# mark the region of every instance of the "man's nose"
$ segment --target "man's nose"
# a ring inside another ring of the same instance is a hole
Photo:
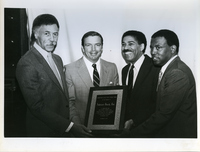
[[[157,51],[155,47],[152,47],[151,50],[151,54],[156,54]]]
[[[124,45],[124,49],[127,50],[128,49],[128,45]]]
[[[94,45],[92,45],[92,50],[96,50],[96,46]]]
[[[50,40],[53,41],[55,41],[56,38],[55,37],[52,33],[50,36]]]

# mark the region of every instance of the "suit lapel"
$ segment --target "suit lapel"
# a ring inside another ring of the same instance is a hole
[[[60,89],[62,89],[55,75],[51,69],[48,63],[47,62],[39,52],[33,47],[33,49],[32,49],[35,56],[38,61],[39,64],[40,62],[40,65],[50,78]],[[59,64],[57,63],[56,63],[57,65]]]
[[[63,64],[59,63],[59,62],[54,56],[53,54],[53,59],[58,69],[61,79],[64,91],[66,91],[66,89],[65,84],[66,84],[64,80],[65,79],[63,73],[63,66],[59,66]],[[56,82],[58,82],[58,83],[60,87],[61,88],[62,88],[60,84],[57,79],[56,77],[56,81],[57,80]],[[54,76],[55,76],[55,75],[54,74]]]
[[[100,72],[100,86],[105,86],[109,84],[107,83],[109,83],[107,79],[108,79],[108,72],[109,74],[108,68],[105,63],[101,58],[100,60],[100,69],[101,67]]]
[[[177,57],[173,59],[169,65],[167,66],[166,71],[165,71],[163,76],[166,75],[164,74],[168,72],[167,71],[171,69],[174,65],[175,60],[176,61],[180,61],[180,57],[178,55]]]
[[[179,61],[180,61],[180,57],[178,55],[176,58],[171,61],[171,62],[167,67],[162,77],[160,84],[160,86],[164,78],[166,73],[168,73],[168,70],[169,72],[172,68],[173,70],[174,62]]]
[[[126,85],[126,81],[129,68],[129,64],[127,64],[122,70],[122,85]]]
[[[77,62],[76,66],[78,69],[78,73],[80,77],[85,84],[88,88],[89,88],[93,86],[92,78],[91,80],[90,75],[88,71],[84,61],[82,57],[79,61],[80,62]]]
[[[179,62],[180,61],[180,57],[178,55],[176,58],[171,61],[171,62],[167,67],[163,75],[158,88],[158,92],[160,92],[160,91],[162,87],[163,85],[164,87],[164,84],[165,80],[164,82],[166,74],[173,69],[174,69],[175,63],[173,62]],[[160,101],[161,100],[159,100],[161,94],[162,93],[158,93],[157,99],[158,99],[157,101],[159,106]]]
[[[145,58],[142,64],[136,79],[133,90],[135,91],[139,90],[137,89],[141,87],[139,86],[141,86],[145,79],[148,75],[150,70],[151,70],[151,65],[153,64],[151,64],[149,59],[146,55]]]

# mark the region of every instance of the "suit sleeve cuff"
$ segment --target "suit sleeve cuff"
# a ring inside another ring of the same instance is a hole
[[[74,124],[75,123],[71,122],[67,129],[66,128],[65,132],[69,132],[72,127]]]

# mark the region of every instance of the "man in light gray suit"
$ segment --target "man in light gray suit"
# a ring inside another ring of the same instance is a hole
[[[103,51],[103,40],[102,36],[98,33],[94,31],[90,31],[85,34],[82,38],[82,48],[83,57],[76,61],[72,63],[65,66],[66,70],[65,74],[69,95],[70,117],[73,122],[79,124],[84,124],[87,105],[90,87],[106,86],[113,85],[117,85],[119,81],[117,69],[116,65],[113,63],[108,62],[100,58]],[[95,69],[94,67],[93,63],[94,65],[95,63]]]

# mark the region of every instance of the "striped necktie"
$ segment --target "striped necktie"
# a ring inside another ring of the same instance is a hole
[[[92,65],[94,69],[93,72],[93,84],[95,87],[99,87],[100,81],[99,74],[96,67],[96,64],[94,64]]]
[[[160,70],[158,79],[157,90],[158,92],[158,88],[160,84],[162,77],[163,74],[161,70]]]
[[[52,70],[60,84],[63,89],[63,87],[62,82],[59,74],[57,69],[56,68],[55,62],[54,61],[52,57],[52,53],[50,51],[47,56],[48,61]]]

